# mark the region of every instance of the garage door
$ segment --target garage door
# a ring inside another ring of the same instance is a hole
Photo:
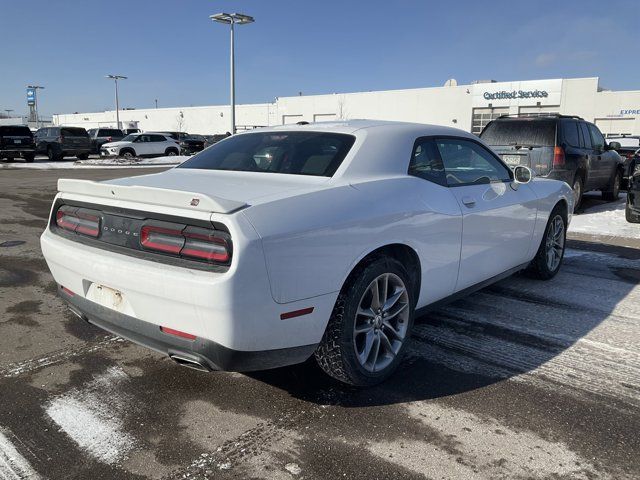
[[[596,118],[594,122],[605,136],[612,136],[626,134],[630,135],[633,131],[633,126],[634,118],[628,118],[623,119],[619,118]]]
[[[285,125],[290,124],[294,124],[298,122],[303,120],[303,116],[304,115],[301,114],[297,115],[283,115],[282,118],[282,124]]]
[[[336,114],[332,113],[324,113],[320,114],[314,114],[314,122],[331,121],[337,120],[336,119]]]

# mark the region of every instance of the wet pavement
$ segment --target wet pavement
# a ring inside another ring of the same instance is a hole
[[[379,387],[363,390],[345,387],[326,378],[311,361],[299,366],[249,374],[199,372],[182,368],[163,356],[119,339],[75,318],[55,295],[55,285],[39,250],[39,234],[44,229],[58,176],[98,179],[153,172],[149,169],[49,171],[5,170],[0,176],[0,478],[104,479],[143,478],[404,479],[512,478],[633,479],[640,475],[640,249],[593,243],[588,237],[572,241],[559,276],[547,283],[514,276],[417,320],[408,355],[395,376]]]

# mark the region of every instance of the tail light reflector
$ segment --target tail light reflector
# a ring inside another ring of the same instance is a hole
[[[61,206],[56,213],[56,225],[63,230],[97,238],[100,231],[100,217],[99,212],[82,208],[78,208]]]
[[[160,329],[162,332],[167,334],[176,336],[190,340],[195,340],[197,337],[194,335],[184,332],[166,327],[161,326]]]
[[[563,167],[565,164],[565,155],[564,151],[562,147],[556,146],[554,149],[553,167]]]

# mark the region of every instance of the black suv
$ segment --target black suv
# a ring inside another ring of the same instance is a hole
[[[544,117],[522,117],[502,116],[491,122],[485,127],[480,136],[484,142],[500,155],[505,162],[512,167],[522,165],[530,167],[538,176],[565,181],[574,189],[575,211],[579,207],[584,191],[601,190],[604,198],[608,200],[617,200],[623,175],[623,160],[615,150],[621,146],[618,142],[607,143],[599,129],[593,124],[578,117],[559,115]]]
[[[640,156],[634,156],[630,162],[628,188],[626,207],[626,221],[633,223],[640,223]]]
[[[87,132],[84,128],[74,127],[46,127],[38,130],[35,135],[36,147],[36,152],[41,153],[45,153],[51,161],[62,160],[64,156],[75,156],[80,159],[87,159],[92,150],[91,140]]]
[[[92,149],[92,153],[98,154],[102,145],[109,142],[115,142],[121,140],[125,136],[122,130],[118,129],[110,128],[97,128],[88,130],[89,137],[91,138]]]
[[[35,148],[34,137],[30,129],[26,126],[0,126],[0,160],[4,158],[11,160],[17,157],[21,157],[27,162],[33,162],[35,155]]]

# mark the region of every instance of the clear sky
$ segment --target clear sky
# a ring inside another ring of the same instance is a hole
[[[152,107],[157,97],[159,106],[211,105],[228,103],[228,27],[209,21],[209,14],[233,11],[254,15],[256,23],[237,28],[236,47],[237,102],[260,103],[290,95],[439,86],[452,77],[465,84],[477,79],[516,80],[588,76],[599,76],[603,87],[614,89],[640,89],[640,0],[535,0],[525,1],[455,0],[451,1],[401,0],[241,0],[231,1],[201,0],[0,0],[0,110],[11,108],[18,114],[27,113],[25,86],[33,82],[47,87],[39,96],[40,114],[98,111],[113,108],[113,83],[103,77],[110,72],[129,76],[121,85],[121,107]]]

